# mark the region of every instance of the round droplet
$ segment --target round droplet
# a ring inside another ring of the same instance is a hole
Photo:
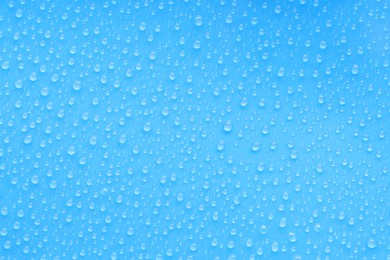
[[[274,150],[278,147],[277,146],[276,142],[272,142],[270,145],[270,149],[273,150]]]
[[[263,99],[262,98],[259,102],[259,106],[263,108],[265,105],[265,100]]]
[[[202,17],[198,15],[198,16],[195,17],[195,25],[197,26],[201,26],[203,24]]]
[[[38,184],[39,183],[39,179],[38,175],[33,175],[31,178],[31,182],[34,184]]]
[[[151,60],[155,60],[156,58],[156,53],[157,52],[154,51],[150,52],[149,57]]]
[[[74,82],[73,85],[73,89],[77,91],[81,89],[81,82],[78,80]]]
[[[85,165],[86,163],[86,158],[85,157],[81,157],[79,160],[79,164],[81,165]]]
[[[41,95],[44,96],[48,96],[49,94],[49,88],[47,87],[43,87],[41,90]]]
[[[252,25],[256,25],[258,23],[258,19],[255,17],[251,19],[251,23]]]
[[[24,143],[26,144],[30,144],[32,141],[32,136],[33,135],[29,134],[24,138]]]
[[[119,143],[123,144],[126,142],[126,138],[127,139],[125,134],[122,134],[119,139]]]
[[[1,210],[1,214],[4,216],[8,215],[9,212],[7,207],[5,206],[3,206]]]
[[[287,221],[285,217],[284,217],[280,220],[279,225],[279,227],[284,228],[286,227],[287,223]]]
[[[142,32],[143,31],[146,29],[146,23],[145,22],[141,22],[140,26],[139,24],[139,28]]]
[[[70,146],[67,151],[68,154],[70,155],[74,155],[75,153],[75,147],[74,146]]]
[[[248,105],[248,100],[245,98],[243,98],[240,103],[240,106],[244,108],[245,107]]]
[[[326,49],[327,45],[325,41],[321,41],[320,44],[320,48],[322,49]]]
[[[232,15],[229,14],[225,20],[227,24],[228,23],[229,24],[233,22],[233,18]]]
[[[30,78],[31,81],[35,82],[37,79],[37,75],[34,71],[33,73],[31,73],[29,78]]]
[[[224,142],[223,141],[219,141],[221,142],[218,142],[217,146],[217,150],[220,151],[224,150],[225,146]]]
[[[354,64],[351,71],[353,75],[355,75],[359,73],[359,66],[356,64]]]
[[[4,248],[8,250],[11,248],[11,243],[8,239],[4,244]]]
[[[119,80],[116,80],[114,83],[114,88],[119,88],[120,87],[120,83]]]
[[[89,141],[90,145],[96,145],[97,141],[97,137],[93,135],[93,136],[90,137]]]
[[[262,234],[266,234],[267,232],[267,226],[263,225],[261,225],[260,228],[260,233]]]
[[[8,70],[10,66],[9,62],[8,61],[4,61],[1,66],[2,69],[4,70]]]
[[[162,110],[162,115],[164,116],[168,116],[169,114],[169,108],[168,107],[164,107]]]
[[[367,246],[372,249],[374,249],[376,247],[376,243],[374,239],[373,238],[369,238],[368,243],[367,241]]]
[[[224,129],[225,132],[231,132],[232,130],[232,125],[231,121],[227,121],[224,125],[223,129]]]
[[[272,252],[276,253],[277,251],[278,253],[279,247],[277,242],[273,242],[271,248]]]
[[[145,132],[149,132],[152,128],[152,124],[149,122],[148,122],[144,124],[143,129]]]
[[[196,252],[197,247],[198,246],[194,243],[192,243],[190,247],[190,250],[194,252],[195,250]]]
[[[296,150],[293,150],[290,155],[290,158],[294,160],[298,157],[298,154]]]
[[[293,243],[297,241],[296,234],[294,232],[290,232],[288,235],[288,237],[289,241]]]
[[[201,48],[201,44],[199,40],[196,40],[193,45],[194,48],[196,49],[200,49]]]
[[[260,150],[260,144],[257,142],[256,142],[252,145],[251,150],[254,152],[256,152]]]
[[[259,163],[257,166],[257,171],[262,172],[264,171],[265,167],[263,163]]]
[[[23,87],[22,81],[19,79],[15,82],[15,87],[19,89]]]
[[[54,179],[53,181],[51,181],[50,185],[49,185],[51,189],[56,189],[57,185],[57,183]]]

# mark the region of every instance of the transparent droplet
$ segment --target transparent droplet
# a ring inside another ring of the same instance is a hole
[[[232,15],[229,14],[226,19],[225,18],[226,23],[231,24],[233,22],[233,18]]]
[[[219,141],[221,142],[218,142],[217,146],[217,150],[220,151],[224,150],[225,146],[225,143],[223,141]]]
[[[39,179],[38,175],[33,175],[31,178],[31,182],[34,184],[38,184],[39,183]]]
[[[273,242],[271,248],[272,252],[276,253],[277,252],[279,251],[279,246],[277,242],[275,242],[277,241]]]
[[[223,129],[224,129],[225,132],[231,132],[232,130],[232,125],[231,121],[227,121],[224,125]]]
[[[152,127],[152,124],[149,122],[148,122],[144,124],[143,129],[146,133],[147,132],[151,131]]]
[[[255,17],[251,19],[251,24],[254,25],[258,24],[258,19]]]
[[[369,238],[368,243],[367,241],[367,246],[372,249],[374,249],[376,247],[376,243],[374,239],[373,238]]]
[[[321,41],[320,44],[320,48],[322,49],[326,49],[327,45],[325,41]]]
[[[193,45],[194,48],[196,49],[200,49],[201,48],[201,44],[199,40],[196,40]]]
[[[78,80],[74,82],[73,85],[73,89],[77,91],[81,89],[81,82]]]
[[[26,144],[30,144],[32,141],[32,136],[33,135],[29,134],[24,138],[24,143]]]
[[[169,114],[169,108],[168,107],[164,107],[162,111],[162,115],[164,116],[168,116]]]
[[[15,87],[19,89],[23,87],[22,81],[19,79],[17,81],[16,79],[15,86]]]
[[[127,139],[125,134],[122,134],[119,139],[119,143],[123,144],[126,142],[126,138]]]
[[[71,147],[68,147],[67,153],[70,155],[74,155],[75,153],[75,147],[73,146],[69,146]]]
[[[4,70],[8,70],[10,66],[10,63],[8,61],[4,61],[1,66],[2,69]]]
[[[297,159],[298,155],[297,151],[295,150],[293,150],[290,155],[290,158],[294,160]]]
[[[295,233],[293,232],[289,232],[288,237],[289,241],[293,243],[297,241],[297,238]]]
[[[33,73],[31,73],[29,78],[30,78],[31,81],[35,82],[37,79],[37,75],[34,71]]]
[[[262,172],[264,171],[265,167],[263,163],[259,163],[257,166],[257,171]]]
[[[198,16],[195,17],[195,25],[197,26],[201,26],[203,23],[202,17],[198,15]]]
[[[49,88],[47,87],[43,87],[41,90],[41,95],[44,96],[48,96],[49,94]]]
[[[353,75],[355,75],[359,73],[359,66],[356,64],[354,64],[351,71]]]
[[[95,136],[91,136],[89,139],[89,143],[92,145],[96,145],[97,141],[97,137]]]
[[[252,145],[251,150],[254,152],[256,152],[260,150],[260,144],[257,142],[256,142]]]

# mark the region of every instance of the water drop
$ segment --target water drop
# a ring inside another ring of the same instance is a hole
[[[231,132],[232,130],[232,122],[231,121],[227,121],[224,125],[223,129],[224,129],[225,132]]]
[[[32,136],[33,135],[29,134],[24,138],[24,143],[26,144],[30,144],[32,141]]]
[[[143,129],[146,133],[147,132],[151,131],[152,127],[152,124],[149,122],[148,122],[144,124]]]
[[[203,23],[202,17],[198,15],[198,16],[195,17],[195,25],[197,26],[201,26]]]
[[[376,243],[374,239],[373,238],[369,238],[368,243],[367,241],[367,245],[370,249],[374,249],[376,247]]]
[[[217,146],[217,150],[220,151],[224,150],[225,146],[225,143],[223,141],[219,141],[221,142],[218,142]]]
[[[252,145],[251,150],[254,152],[256,152],[260,150],[260,144],[257,142],[256,142]]]
[[[74,82],[73,85],[73,89],[77,91],[81,89],[81,82],[78,80]]]

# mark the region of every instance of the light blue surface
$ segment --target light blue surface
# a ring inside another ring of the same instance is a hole
[[[346,1],[224,1],[34,1],[22,0],[0,2],[0,104],[0,259],[356,259],[390,259],[389,226],[390,103],[389,57],[390,2],[386,0]]]

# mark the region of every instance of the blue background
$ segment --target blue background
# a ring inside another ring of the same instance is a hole
[[[21,0],[0,2],[0,259],[260,259],[390,259],[389,228],[389,156],[390,100],[389,95],[390,1],[330,1],[288,0],[284,1],[33,1]]]

